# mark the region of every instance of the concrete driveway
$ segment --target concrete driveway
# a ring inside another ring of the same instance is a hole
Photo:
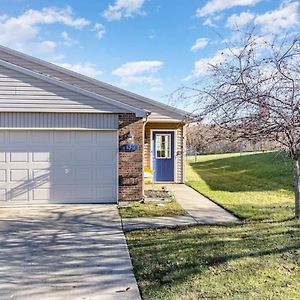
[[[44,300],[45,299],[66,300],[70,299],[74,300],[83,299],[88,300],[97,299],[140,299],[136,281],[133,274],[131,262],[116,205],[69,205],[66,206],[26,207],[14,208],[0,208],[0,299]]]

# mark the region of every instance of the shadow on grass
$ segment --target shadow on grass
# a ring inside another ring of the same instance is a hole
[[[292,167],[291,162],[287,156],[276,152],[270,152],[239,156],[197,162],[190,162],[192,169],[204,180],[211,190],[218,191],[234,192],[257,191],[287,190],[292,191]]]
[[[296,272],[299,264],[300,254],[300,234],[297,223],[291,222],[278,224],[268,224],[258,223],[254,224],[215,226],[194,226],[182,229],[137,232],[128,235],[130,248],[133,255],[135,272],[138,276],[139,283],[143,282],[142,291],[146,297],[155,290],[167,294],[172,285],[191,284],[191,290],[195,288],[190,281],[196,278],[203,281],[206,276],[211,276],[210,281],[217,274],[230,270],[231,276],[236,277],[236,285],[245,273],[245,278],[253,276],[262,269],[271,270],[279,265],[283,267],[288,264],[296,267],[290,272]]]

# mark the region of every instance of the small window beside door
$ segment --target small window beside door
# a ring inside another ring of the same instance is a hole
[[[156,154],[156,158],[161,159],[170,159],[171,157],[171,135],[169,134],[156,134]]]

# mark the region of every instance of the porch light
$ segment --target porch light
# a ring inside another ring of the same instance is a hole
[[[128,144],[133,144],[134,142],[134,138],[133,134],[129,131],[128,135],[127,133],[127,139],[126,137]]]

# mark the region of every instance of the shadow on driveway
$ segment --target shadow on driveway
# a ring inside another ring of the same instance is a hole
[[[9,208],[0,208],[0,299],[65,299],[139,299],[139,293],[134,276],[125,238],[122,229],[116,205],[72,205],[68,206],[29,207]]]

